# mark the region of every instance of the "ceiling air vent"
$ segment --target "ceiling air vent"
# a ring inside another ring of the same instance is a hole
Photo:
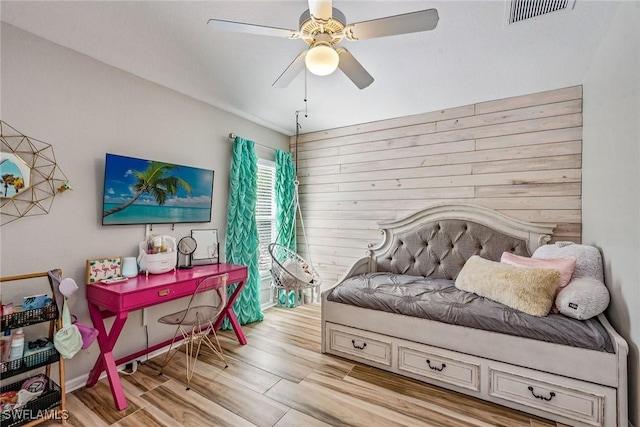
[[[563,10],[567,9],[570,2],[570,0],[510,0],[509,24],[522,21],[552,12]]]

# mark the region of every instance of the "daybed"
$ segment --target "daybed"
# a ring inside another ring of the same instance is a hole
[[[570,319],[562,314],[535,317],[455,287],[454,281],[469,258],[474,255],[498,262],[505,251],[527,256],[549,241],[554,225],[529,223],[510,218],[490,209],[466,204],[435,205],[403,219],[381,224],[383,243],[369,249],[369,255],[357,261],[333,288],[322,292],[322,351],[569,425],[586,426],[627,427],[627,344],[602,314],[589,320]]]

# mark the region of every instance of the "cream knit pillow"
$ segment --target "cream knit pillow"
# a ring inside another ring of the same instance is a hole
[[[515,267],[484,259],[474,254],[465,264],[456,279],[455,286],[463,291],[472,292],[510,307],[534,316],[542,317],[548,315],[553,303],[560,278],[560,271],[552,269]]]

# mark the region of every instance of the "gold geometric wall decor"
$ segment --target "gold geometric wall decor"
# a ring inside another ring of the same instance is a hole
[[[4,122],[0,120],[0,226],[25,216],[47,214],[51,208],[54,198],[57,194],[70,189],[67,177],[57,164],[52,146],[46,143],[22,134]]]

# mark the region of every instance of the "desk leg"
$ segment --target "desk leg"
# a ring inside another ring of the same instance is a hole
[[[102,371],[106,370],[112,394],[114,398],[115,405],[118,410],[124,410],[127,406],[127,402],[117,369],[112,351],[116,343],[126,321],[128,316],[128,312],[117,313],[114,322],[109,333],[107,333],[102,315],[98,306],[89,303],[89,311],[94,327],[100,332],[97,338],[101,353],[89,375],[87,383],[87,387],[91,387],[96,384]]]
[[[246,281],[241,281],[237,286],[234,291],[230,296],[227,302],[225,309],[223,310],[213,326],[215,330],[219,330],[224,319],[228,317],[231,324],[240,344],[245,345],[247,344],[247,340],[244,334],[235,314],[233,310],[233,305],[240,294],[245,285]]]

